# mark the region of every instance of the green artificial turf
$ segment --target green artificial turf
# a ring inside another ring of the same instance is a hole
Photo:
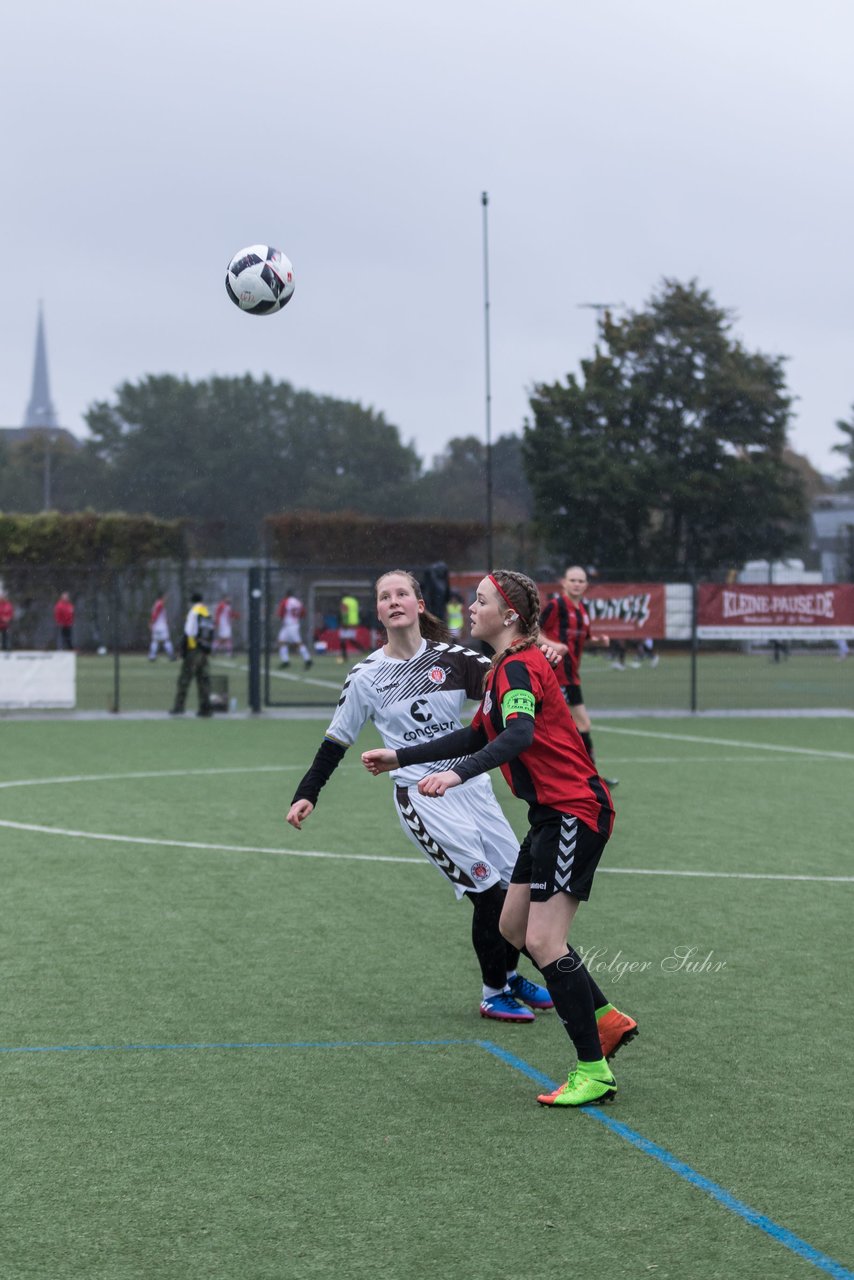
[[[854,710],[854,661],[838,662],[835,650],[796,651],[786,660],[775,664],[764,650],[749,654],[702,649],[697,662],[696,710],[837,709]],[[615,670],[607,659],[593,650],[584,659],[582,676],[587,704],[595,710],[686,711],[691,710],[692,678],[690,655],[683,651],[664,650],[656,669],[645,663],[638,669]],[[160,655],[154,663],[141,654],[121,654],[117,665],[112,655],[80,654],[77,660],[77,709],[88,711],[136,711],[167,710],[173,703],[179,665]],[[331,655],[318,655],[309,671],[296,659],[285,672],[271,654],[269,671],[262,674],[262,697],[266,704],[334,707],[347,669]],[[210,673],[228,681],[228,694],[242,711],[248,706],[248,659],[243,653],[231,657],[212,655]],[[195,686],[187,697],[189,711],[198,706]]]
[[[588,1115],[539,1109],[532,1071],[558,1081],[572,1063],[569,1044],[553,1013],[521,1028],[479,1018],[479,979],[469,941],[470,914],[400,832],[385,779],[369,779],[352,750],[300,834],[282,823],[292,791],[321,737],[323,721],[187,720],[5,723],[0,784],[0,806],[0,837],[4,927],[2,952],[0,1278],[337,1277],[636,1277],[806,1277],[823,1272]],[[605,1112],[811,1246],[852,1267],[852,1231],[846,1205],[852,1106],[844,1085],[853,1045],[846,996],[852,883],[647,875],[648,870],[852,877],[854,725],[850,720],[738,720],[721,722],[610,720],[594,727],[602,768],[618,776],[616,832],[572,935],[608,995],[638,1018],[642,1035],[617,1057],[618,1100]],[[524,807],[495,786],[517,831],[524,830]],[[362,860],[292,854],[362,854]]]

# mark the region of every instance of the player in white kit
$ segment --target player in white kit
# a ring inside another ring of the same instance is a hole
[[[484,674],[491,667],[488,658],[453,641],[445,625],[426,611],[418,581],[405,571],[395,569],[377,582],[377,615],[387,634],[387,643],[354,666],[345,681],[338,706],[309,771],[298,786],[286,820],[298,829],[313,811],[321,789],[369,719],[374,723],[386,746],[392,749],[438,737],[462,727],[461,712],[467,698],[480,698]],[[497,926],[520,845],[496,800],[487,775],[481,775],[442,798],[420,796],[417,781],[439,767],[434,764],[393,770],[395,808],[405,833],[453,886],[458,899],[466,896],[473,905],[472,941],[482,974],[481,1016],[506,1021],[533,1022],[532,1010],[553,1008],[547,991],[517,972],[519,953],[503,939]]]
[[[298,648],[306,669],[312,667],[312,659],[309,651],[302,638],[301,626],[305,611],[302,601],[297,597],[292,589],[288,589],[285,595],[280,602],[277,610],[281,625],[277,638],[279,647],[280,667],[287,667],[290,662],[290,649],[293,645]]]
[[[171,641],[164,594],[160,594],[155,601],[150,614],[150,645],[148,657],[151,662],[155,661],[160,647],[162,645],[169,659],[175,661],[174,649]]]

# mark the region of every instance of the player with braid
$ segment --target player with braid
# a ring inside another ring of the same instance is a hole
[[[580,663],[586,642],[609,647],[609,635],[598,634],[594,637],[591,633],[591,621],[583,599],[589,585],[586,571],[580,565],[569,565],[561,582],[562,591],[547,603],[539,618],[540,631],[561,657],[555,673],[570,711],[591,759],[595,762],[591,731],[591,721],[585,705],[580,680]],[[617,779],[604,779],[610,788],[617,785]]]
[[[496,653],[485,683],[483,699],[470,727],[450,735],[442,742],[442,755],[465,753],[465,759],[421,780],[417,787],[423,796],[441,797],[498,766],[516,796],[528,802],[530,829],[521,846],[502,915],[501,931],[511,944],[525,950],[540,969],[556,1009],[577,1052],[578,1061],[562,1088],[537,1098],[542,1105],[561,1107],[611,1101],[617,1086],[607,1062],[621,1046],[637,1034],[637,1023],[610,1004],[566,939],[579,904],[589,897],[594,873],[613,826],[614,813],[609,790],[594,768],[551,668],[537,646],[540,601],[535,584],[523,574],[498,569],[481,581],[470,611],[472,636],[489,644]],[[363,761],[372,774],[437,758],[433,743],[394,751],[375,750],[364,753]]]
[[[345,682],[335,713],[312,765],[297,788],[286,820],[298,830],[316,806],[320,791],[370,718],[388,747],[395,749],[416,741],[436,742],[439,754],[450,767],[455,753],[442,754],[443,736],[462,727],[461,711],[468,698],[479,699],[489,659],[455,641],[441,620],[426,610],[419,582],[407,571],[395,570],[383,575],[376,583],[376,613],[387,634],[386,644],[353,666]],[[421,795],[416,784],[430,769],[411,766],[396,771],[393,799],[404,832],[453,887],[458,898],[466,897],[473,904],[472,942],[482,973],[481,1016],[495,1020],[528,1023],[535,1021],[533,1011],[553,1008],[548,992],[516,971],[520,951],[502,937],[499,924],[519,844],[496,800],[488,776],[478,777],[455,793],[453,804]]]

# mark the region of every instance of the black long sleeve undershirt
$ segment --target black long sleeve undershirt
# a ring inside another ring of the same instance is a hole
[[[329,739],[324,739],[309,769],[299,784],[293,798],[292,803],[305,799],[316,805],[319,793],[343,758],[346,753],[346,747]]]
[[[458,774],[463,782],[514,759],[532,744],[534,736],[534,719],[526,715],[515,715],[507,723],[504,730],[490,743],[483,730],[475,730],[470,726],[418,745],[398,749],[396,753],[400,767],[451,758],[460,755],[465,758],[452,765],[452,771]]]

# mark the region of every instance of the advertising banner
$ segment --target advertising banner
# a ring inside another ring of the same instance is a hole
[[[605,633],[611,638],[622,640],[661,639],[665,637],[665,586],[661,583],[592,584],[584,597],[591,620],[592,634]]]
[[[72,652],[21,651],[0,651],[0,708],[8,709],[45,708],[72,709],[76,706],[76,654]]]
[[[800,639],[833,640],[854,638],[854,584],[765,585],[735,584],[729,585],[701,584],[698,595],[698,635],[700,639],[783,640]]]
[[[591,619],[591,628],[594,634],[601,633],[620,640],[663,639],[666,635],[666,588],[664,583],[622,583],[618,584],[591,584],[584,597]],[[462,595],[466,606],[472,601],[476,586],[484,575],[480,573],[463,573],[451,575],[451,588]],[[553,595],[561,591],[560,581],[537,582],[543,607]]]

